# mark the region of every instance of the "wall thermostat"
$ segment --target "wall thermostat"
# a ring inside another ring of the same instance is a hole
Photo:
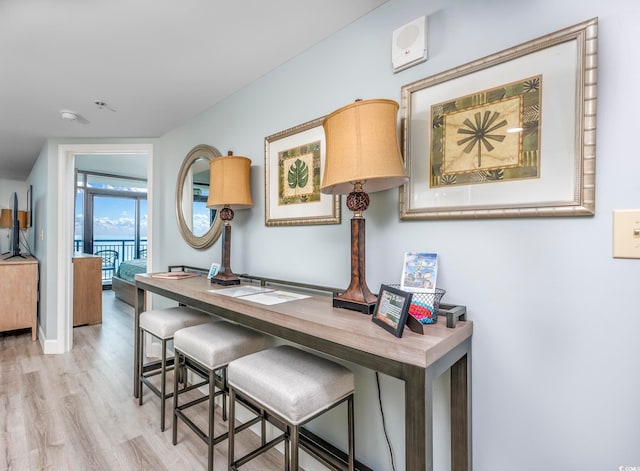
[[[427,60],[426,23],[426,17],[423,16],[395,30],[392,35],[392,59],[393,71],[397,72]]]

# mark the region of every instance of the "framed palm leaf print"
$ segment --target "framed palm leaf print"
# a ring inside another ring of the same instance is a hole
[[[320,193],[320,187],[325,156],[325,142],[322,124],[323,118],[319,118],[269,136],[265,138],[265,225],[270,226],[284,226],[326,224],[340,224],[340,195],[328,195]]]
[[[400,189],[400,219],[434,219],[593,215],[595,211],[595,156],[597,61],[597,19],[593,19],[402,87],[402,127],[405,164],[411,180]]]

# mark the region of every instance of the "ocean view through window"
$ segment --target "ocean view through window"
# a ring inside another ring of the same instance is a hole
[[[115,251],[117,255],[113,268],[103,270],[103,285],[109,285],[112,276],[116,274],[119,264],[130,259],[146,259],[147,235],[147,217],[146,180],[120,176],[78,171],[76,181],[76,198],[74,244],[74,251],[94,254],[99,251]]]

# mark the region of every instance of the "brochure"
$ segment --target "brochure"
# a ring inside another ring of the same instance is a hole
[[[213,294],[218,294],[238,298],[240,297],[245,300],[261,304],[270,305],[278,304],[286,302],[310,297],[311,296],[296,293],[278,290],[271,288],[255,286],[237,286],[215,290],[207,290]]]
[[[199,276],[199,274],[190,272],[177,271],[175,272],[153,273],[151,276],[153,278],[169,279],[174,280],[179,280]]]
[[[425,253],[407,252],[404,257],[404,261],[400,288],[405,291],[412,292],[434,293],[436,287],[438,264],[438,255],[434,253]]]
[[[256,294],[251,295],[243,297],[243,299],[254,302],[267,305],[271,305],[308,298],[311,296],[291,292],[283,291],[277,290],[279,291],[272,291]]]
[[[270,288],[255,286],[235,286],[232,287],[214,290],[208,290],[210,293],[223,295],[233,297],[243,297],[249,295],[267,292],[274,289]]]

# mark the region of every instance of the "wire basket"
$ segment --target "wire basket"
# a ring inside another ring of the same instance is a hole
[[[439,308],[442,297],[446,294],[446,290],[440,288],[436,288],[434,293],[424,293],[416,292],[412,293],[412,300],[408,313],[422,324],[435,324],[437,321],[437,312]],[[399,288],[399,285],[390,285],[398,288]]]

